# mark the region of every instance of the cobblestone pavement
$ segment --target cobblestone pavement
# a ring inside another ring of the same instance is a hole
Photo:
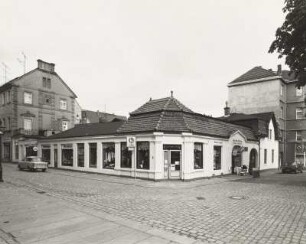
[[[275,171],[263,173],[260,178],[229,176],[221,178],[206,179],[189,182],[154,182],[114,177],[102,175],[50,169],[47,173],[18,171],[16,165],[10,164],[4,164],[5,181],[20,187],[39,190],[59,198],[102,211],[109,214],[141,223],[156,228],[193,238],[208,243],[306,243],[306,174],[292,174],[288,175],[280,174]]]

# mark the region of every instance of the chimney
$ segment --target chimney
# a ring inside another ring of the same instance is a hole
[[[230,116],[230,107],[228,107],[228,103],[226,100],[226,105],[224,109],[224,116],[226,117]]]
[[[37,60],[38,64],[38,68],[49,72],[54,72],[55,70],[55,64],[53,63],[48,63],[40,59]]]
[[[173,97],[173,91],[171,91],[171,97]]]
[[[277,67],[277,75],[279,75],[279,77],[282,73],[282,67],[280,63]]]

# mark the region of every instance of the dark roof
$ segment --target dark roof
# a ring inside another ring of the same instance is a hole
[[[127,119],[125,116],[117,115],[104,112],[95,111],[87,110],[82,110],[82,119],[88,119],[90,123],[98,123],[98,122],[102,123],[116,121],[126,121]]]
[[[277,139],[279,138],[278,127],[275,116],[273,112],[268,112],[264,113],[249,114],[237,113],[233,113],[228,116],[220,117],[221,120],[233,123],[251,128],[256,134],[257,135],[261,137],[267,137],[268,135],[269,123],[272,119],[272,121],[274,125],[276,138]]]
[[[45,139],[60,139],[65,138],[82,137],[89,136],[108,135],[112,135],[116,134],[117,129],[124,123],[126,122],[122,121],[118,121],[120,122],[99,123],[94,123],[80,124],[70,129],[60,133],[48,137]]]
[[[131,114],[131,115],[127,122],[120,127],[117,132],[121,134],[131,133],[132,134],[148,132],[156,132],[177,133],[188,132],[196,134],[228,138],[233,133],[239,130],[241,132],[246,136],[248,140],[257,140],[256,136],[250,128],[243,126],[234,124],[200,114],[195,113],[183,105],[173,97],[155,100],[151,100]]]
[[[143,105],[131,113],[129,114],[132,115],[159,111],[178,111],[189,112],[193,113],[193,111],[181,103],[176,99],[173,97],[165,97],[167,98],[157,99],[153,100],[151,99]]]
[[[265,69],[260,66],[257,66],[253,68],[237,78],[228,84],[234,84],[239,83],[244,81],[248,81],[251,80],[264,78],[273,77],[277,76],[275,72],[270,69],[269,70]]]

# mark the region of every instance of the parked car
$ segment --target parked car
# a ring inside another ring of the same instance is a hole
[[[303,173],[303,165],[301,164],[299,164],[295,162],[289,165],[286,165],[282,167],[282,173],[294,173],[296,174],[300,172],[301,173]]]
[[[23,170],[26,169],[32,171],[40,170],[44,172],[47,170],[48,166],[48,162],[46,162],[42,161],[40,157],[34,156],[29,156],[25,158],[25,160],[18,162],[18,166],[19,170]]]

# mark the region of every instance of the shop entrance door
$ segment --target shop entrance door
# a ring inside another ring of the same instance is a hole
[[[180,179],[181,169],[181,151],[169,150],[165,150],[164,153],[164,178],[169,179]]]

